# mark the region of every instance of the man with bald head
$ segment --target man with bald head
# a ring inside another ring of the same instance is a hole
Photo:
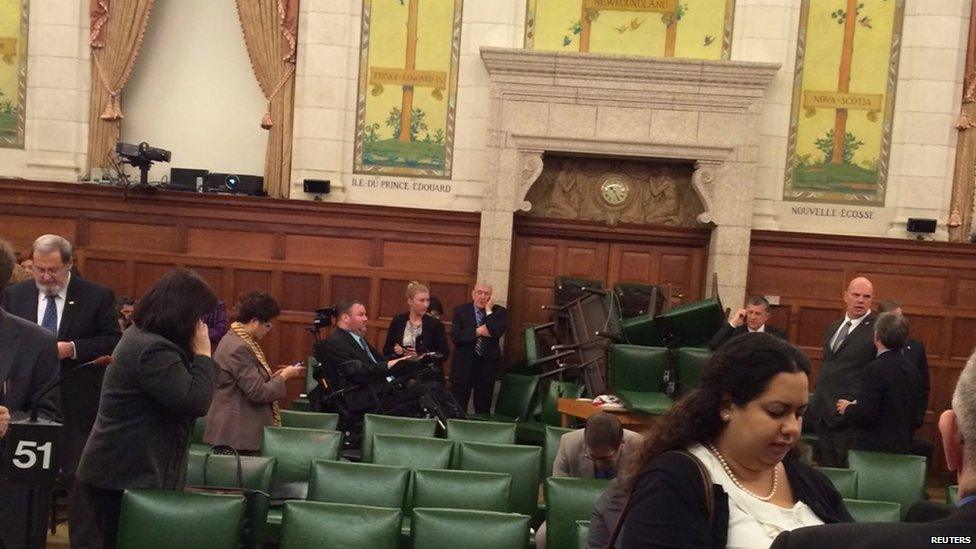
[[[861,392],[864,368],[875,359],[877,350],[874,341],[874,323],[876,316],[871,309],[874,290],[871,282],[867,278],[859,277],[852,280],[843,294],[846,311],[845,316],[832,323],[827,329],[824,340],[821,366],[807,417],[817,434],[821,466],[846,467],[846,451],[854,446],[855,429],[837,410],[836,402],[841,399],[852,400]]]
[[[472,301],[458,306],[453,311],[451,335],[455,348],[450,376],[451,382],[451,391],[461,408],[466,411],[473,392],[475,414],[490,414],[494,383],[502,369],[502,356],[499,341],[507,329],[507,309],[494,303],[492,286],[479,282],[472,291]]]

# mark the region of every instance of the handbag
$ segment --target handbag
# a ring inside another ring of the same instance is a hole
[[[244,498],[245,504],[244,524],[242,530],[242,540],[243,546],[257,548],[263,545],[263,532],[271,502],[270,495],[260,490],[245,487],[243,480],[243,466],[241,457],[236,449],[228,445],[214,445],[204,458],[202,485],[185,485],[184,492],[231,496],[240,496]],[[211,485],[207,478],[210,456],[215,454],[234,456],[236,463],[236,486],[227,486]]]
[[[701,461],[691,453],[684,450],[679,450],[678,453],[693,461],[698,469],[703,486],[705,495],[705,502],[708,524],[714,527],[714,488],[710,474]],[[630,509],[632,496],[632,492],[628,497],[627,501],[616,522],[610,538],[606,544],[605,549],[614,549],[621,530],[625,518]]]

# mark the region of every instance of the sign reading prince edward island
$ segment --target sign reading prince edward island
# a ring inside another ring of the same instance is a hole
[[[884,206],[904,5],[904,0],[802,0],[783,200]]]
[[[443,178],[451,178],[461,25],[462,0],[363,0],[363,6],[354,167],[354,173]]]

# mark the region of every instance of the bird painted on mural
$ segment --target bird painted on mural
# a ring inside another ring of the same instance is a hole
[[[715,40],[714,36],[710,35],[705,35],[704,39],[703,46],[707,46],[711,45],[714,41]]]
[[[858,19],[858,23],[863,26],[870,29],[873,28],[871,24],[871,19],[867,16],[865,16]]]
[[[625,24],[619,27],[615,27],[615,30],[619,33],[623,33],[629,30],[630,26],[629,24]]]
[[[645,19],[641,19],[635,18],[629,23],[631,30],[635,30],[639,28],[645,21]]]

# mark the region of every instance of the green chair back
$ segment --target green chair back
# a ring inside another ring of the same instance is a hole
[[[589,527],[589,520],[577,520],[575,523],[575,538],[576,542],[575,547],[578,549],[588,549]]]
[[[188,456],[186,482],[187,486],[205,486],[223,488],[244,488],[260,492],[254,496],[252,503],[246,509],[246,523],[244,528],[243,543],[245,547],[260,547],[264,538],[265,527],[270,506],[270,495],[273,486],[276,458],[260,456],[240,456],[240,484],[238,480],[238,458],[234,456],[213,454],[209,455],[192,452]]]
[[[561,413],[557,411],[558,398],[579,398],[582,394],[584,390],[583,386],[573,382],[563,381],[551,381],[547,390],[543,398],[541,411],[539,421],[545,424],[557,427],[561,425]]]
[[[652,347],[664,347],[665,345],[659,334],[653,317],[647,314],[621,320],[621,329],[625,340],[628,344]]]
[[[453,419],[449,419],[447,423],[446,436],[448,440],[463,442],[482,442],[504,444],[515,444],[516,427],[514,423],[507,422],[496,422]]]
[[[418,469],[414,474],[413,508],[444,508],[507,512],[512,482],[511,474],[453,470],[432,470]]]
[[[711,358],[712,352],[707,349],[692,347],[685,347],[677,350],[677,392],[682,395],[690,392],[698,387],[701,379],[701,375]]]
[[[538,341],[536,335],[536,331],[534,327],[528,327],[523,330],[524,348],[524,356],[526,364],[530,365],[537,361],[540,357],[538,346]]]
[[[857,495],[857,481],[858,475],[857,471],[850,469],[826,467],[818,467],[817,469],[827,477],[838,491],[843,498],[855,499]]]
[[[418,437],[395,435],[373,435],[373,442],[372,463],[383,465],[403,467],[411,469],[446,469],[450,467],[454,443],[448,440],[429,437]]]
[[[635,391],[655,393],[660,391],[665,371],[668,365],[669,353],[668,349],[661,347],[647,347],[632,345],[614,344],[610,348],[609,377],[610,385],[616,391]]]
[[[347,549],[360,547],[374,549],[397,549],[400,537],[401,512],[397,509],[305,501],[288,501],[284,506],[283,527],[280,549]]]
[[[848,455],[849,468],[857,471],[857,499],[899,503],[901,507],[902,519],[912,505],[917,502],[925,499],[926,458],[918,456],[890,454],[857,450],[849,450]]]
[[[310,402],[307,398],[295,398],[291,403],[291,410],[295,411],[304,412],[313,412]]]
[[[342,446],[342,433],[317,430],[280,427],[264,427],[261,445],[261,455],[277,458],[274,492],[278,492],[285,484],[308,484],[312,460],[337,460]]]
[[[899,503],[889,502],[854,499],[848,499],[844,498],[844,505],[857,523],[880,522],[900,522],[902,513],[901,512],[902,507]]]
[[[955,506],[958,502],[958,485],[949,485],[947,491],[947,503]]]
[[[128,490],[123,494],[118,532],[117,546],[121,548],[166,549],[177,547],[204,547],[216,549],[235,549],[239,546],[245,510],[244,497],[152,490]]]
[[[446,547],[462,547],[466,549],[525,549],[528,539],[529,517],[517,514],[451,509],[437,509],[419,508],[414,510],[411,531],[412,549],[442,549]]]
[[[205,453],[210,451],[211,445],[203,441],[203,438],[206,426],[206,416],[202,416],[195,419],[188,446],[189,452],[201,452]]]
[[[324,413],[308,412],[280,409],[281,423],[281,427],[289,427],[311,429],[316,429],[330,431],[336,431],[338,426],[338,414],[330,413]]]
[[[718,330],[726,321],[725,313],[718,298],[710,298],[701,301],[683,304],[672,308],[655,319],[659,331],[669,347],[680,347],[707,344]]]
[[[541,448],[532,446],[492,444],[487,443],[463,442],[460,446],[459,468],[463,470],[508,473],[513,477],[508,510],[530,516],[535,512],[538,495]]]
[[[423,437],[435,437],[436,419],[408,418],[375,414],[365,414],[364,419],[362,445],[362,461],[367,462],[372,462],[372,444],[374,435],[387,434]]]
[[[529,419],[536,395],[538,383],[538,378],[534,376],[527,376],[515,374],[506,374],[502,378],[494,414],[496,418],[512,421]]]
[[[314,372],[320,365],[319,361],[315,357],[313,354],[306,359],[305,394],[309,393],[319,384],[314,378]]]
[[[609,485],[609,480],[560,477],[551,477],[546,479],[547,529],[547,547],[560,548],[572,548],[576,543],[575,524],[577,520],[589,520],[596,502]]]
[[[560,444],[563,435],[573,431],[573,429],[569,429],[557,427],[547,426],[545,430],[544,452],[543,461],[543,473],[541,478],[547,478],[552,476],[553,468]]]
[[[349,504],[401,509],[404,503],[411,471],[404,467],[337,461],[318,460],[313,462],[310,482],[307,500],[340,504]]]

